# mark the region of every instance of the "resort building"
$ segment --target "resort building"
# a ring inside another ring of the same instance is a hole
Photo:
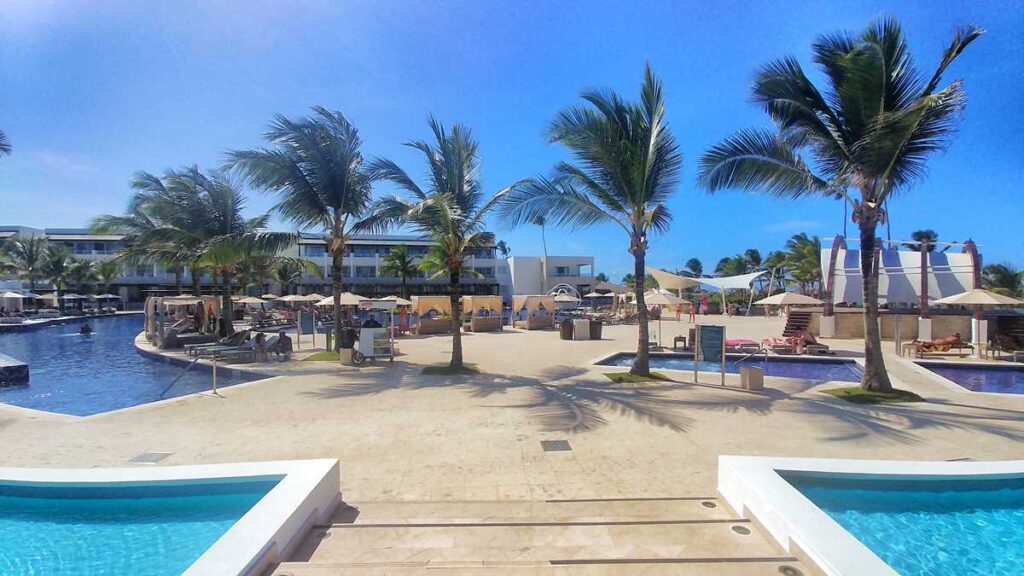
[[[532,257],[514,256],[506,259],[498,272],[498,279],[501,286],[501,295],[509,303],[513,295],[546,294],[557,288],[570,288],[578,292],[577,297],[590,292],[594,284],[594,258],[590,256],[550,256]]]
[[[349,241],[343,266],[344,285],[346,289],[367,297],[380,297],[397,293],[401,288],[401,279],[381,272],[381,259],[395,247],[405,244],[413,256],[424,257],[432,245],[432,241],[425,237],[394,235],[355,235]],[[73,257],[90,262],[112,259],[123,247],[123,235],[97,235],[86,229],[38,229],[19,226],[0,227],[0,242],[15,235],[44,237],[50,242],[66,246]],[[130,301],[142,301],[147,294],[176,291],[175,268],[156,264],[142,264],[126,268],[123,275],[112,284],[111,291]],[[298,243],[282,255],[300,257],[316,263],[322,270],[322,279],[307,270],[295,288],[302,293],[329,292],[331,283],[331,258],[326,249],[326,241],[321,235],[302,234]],[[461,277],[462,293],[472,295],[495,295],[499,293],[497,271],[505,262],[496,258],[495,247],[490,246],[476,250],[469,258],[466,264],[478,274]],[[431,279],[423,272],[406,281],[410,295],[447,294],[448,276]],[[0,287],[7,289],[23,288],[17,277],[0,277]],[[266,284],[254,292],[286,291],[268,278]],[[182,273],[182,283],[187,289],[193,283],[187,270]],[[211,277],[204,273],[200,279],[201,286],[208,287],[213,283]]]

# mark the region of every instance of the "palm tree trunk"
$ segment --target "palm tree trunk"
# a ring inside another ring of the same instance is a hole
[[[888,392],[893,389],[884,363],[879,325],[878,292],[878,273],[875,256],[877,213],[862,214],[859,225],[860,229],[860,251],[864,304],[864,327],[865,365],[861,385],[861,389],[882,392]]]
[[[175,265],[174,271],[177,293],[181,295],[183,287],[183,282],[182,278],[183,274],[183,268],[179,265]]]
[[[221,334],[222,337],[230,336],[234,333],[233,322],[233,315],[231,295],[232,278],[230,274],[226,271],[221,274],[222,282],[222,310],[223,328]]]
[[[459,271],[456,269],[450,269],[450,294],[452,343],[452,354],[449,367],[453,369],[463,369],[463,354],[461,336],[462,320],[461,315],[461,288]]]
[[[409,298],[407,284],[407,278],[404,274],[401,278],[401,282],[402,296],[403,298],[408,299]]]
[[[641,247],[636,247],[634,251],[634,270],[635,294],[638,318],[638,342],[636,358],[630,370],[631,374],[639,376],[649,376],[649,337],[648,314],[645,303],[644,293],[645,275],[645,250]]]
[[[332,266],[331,270],[334,319],[334,329],[335,333],[334,342],[334,350],[340,352],[341,348],[341,344],[342,322],[340,298],[343,286],[343,281],[342,274],[344,245],[336,247],[332,254]]]
[[[190,271],[193,290],[195,296],[201,296],[201,289],[200,274],[198,266],[192,265],[190,267]]]

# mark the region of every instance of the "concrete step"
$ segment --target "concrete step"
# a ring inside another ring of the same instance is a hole
[[[784,557],[775,559],[750,559],[742,561],[721,561],[717,559],[706,561],[608,563],[568,564],[535,563],[531,564],[500,563],[435,564],[356,564],[350,563],[316,564],[285,563],[273,572],[271,576],[327,576],[348,575],[371,576],[420,576],[428,574],[434,576],[490,575],[497,574],[512,576],[607,576],[611,575],[676,576],[778,576],[785,573],[794,576],[812,576],[799,564]],[[790,571],[782,572],[783,567],[788,567]]]
[[[661,518],[676,519],[729,519],[735,515],[716,497],[687,497],[685,498],[578,500],[470,502],[437,501],[393,502],[366,502],[343,505],[334,514],[330,524],[440,524],[447,523],[470,524],[478,523],[551,522],[597,522],[617,520],[637,521]]]

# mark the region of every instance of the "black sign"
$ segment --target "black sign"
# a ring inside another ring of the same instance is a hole
[[[696,328],[699,330],[698,344],[695,361],[708,360],[720,362],[724,352],[724,326],[701,325]]]

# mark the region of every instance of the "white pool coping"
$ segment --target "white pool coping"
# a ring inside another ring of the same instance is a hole
[[[148,468],[102,468],[94,469],[20,468],[0,467],[0,483],[114,486],[128,484],[164,484],[226,482],[273,477],[281,477],[280,481],[230,528],[184,572],[184,576],[247,576],[261,574],[271,566],[284,560],[313,525],[327,522],[340,500],[340,467],[337,459],[304,460],[177,466],[160,466]]]
[[[755,518],[789,553],[800,553],[816,565],[828,576],[900,576],[893,569],[856,538],[780,476],[779,471],[801,472],[810,475],[828,476],[836,474],[856,475],[862,478],[883,478],[889,480],[954,479],[977,479],[981,477],[997,477],[1012,478],[1024,477],[1024,460],[979,462],[898,461],[807,458],[782,458],[721,455],[719,461],[718,490],[740,516]]]

